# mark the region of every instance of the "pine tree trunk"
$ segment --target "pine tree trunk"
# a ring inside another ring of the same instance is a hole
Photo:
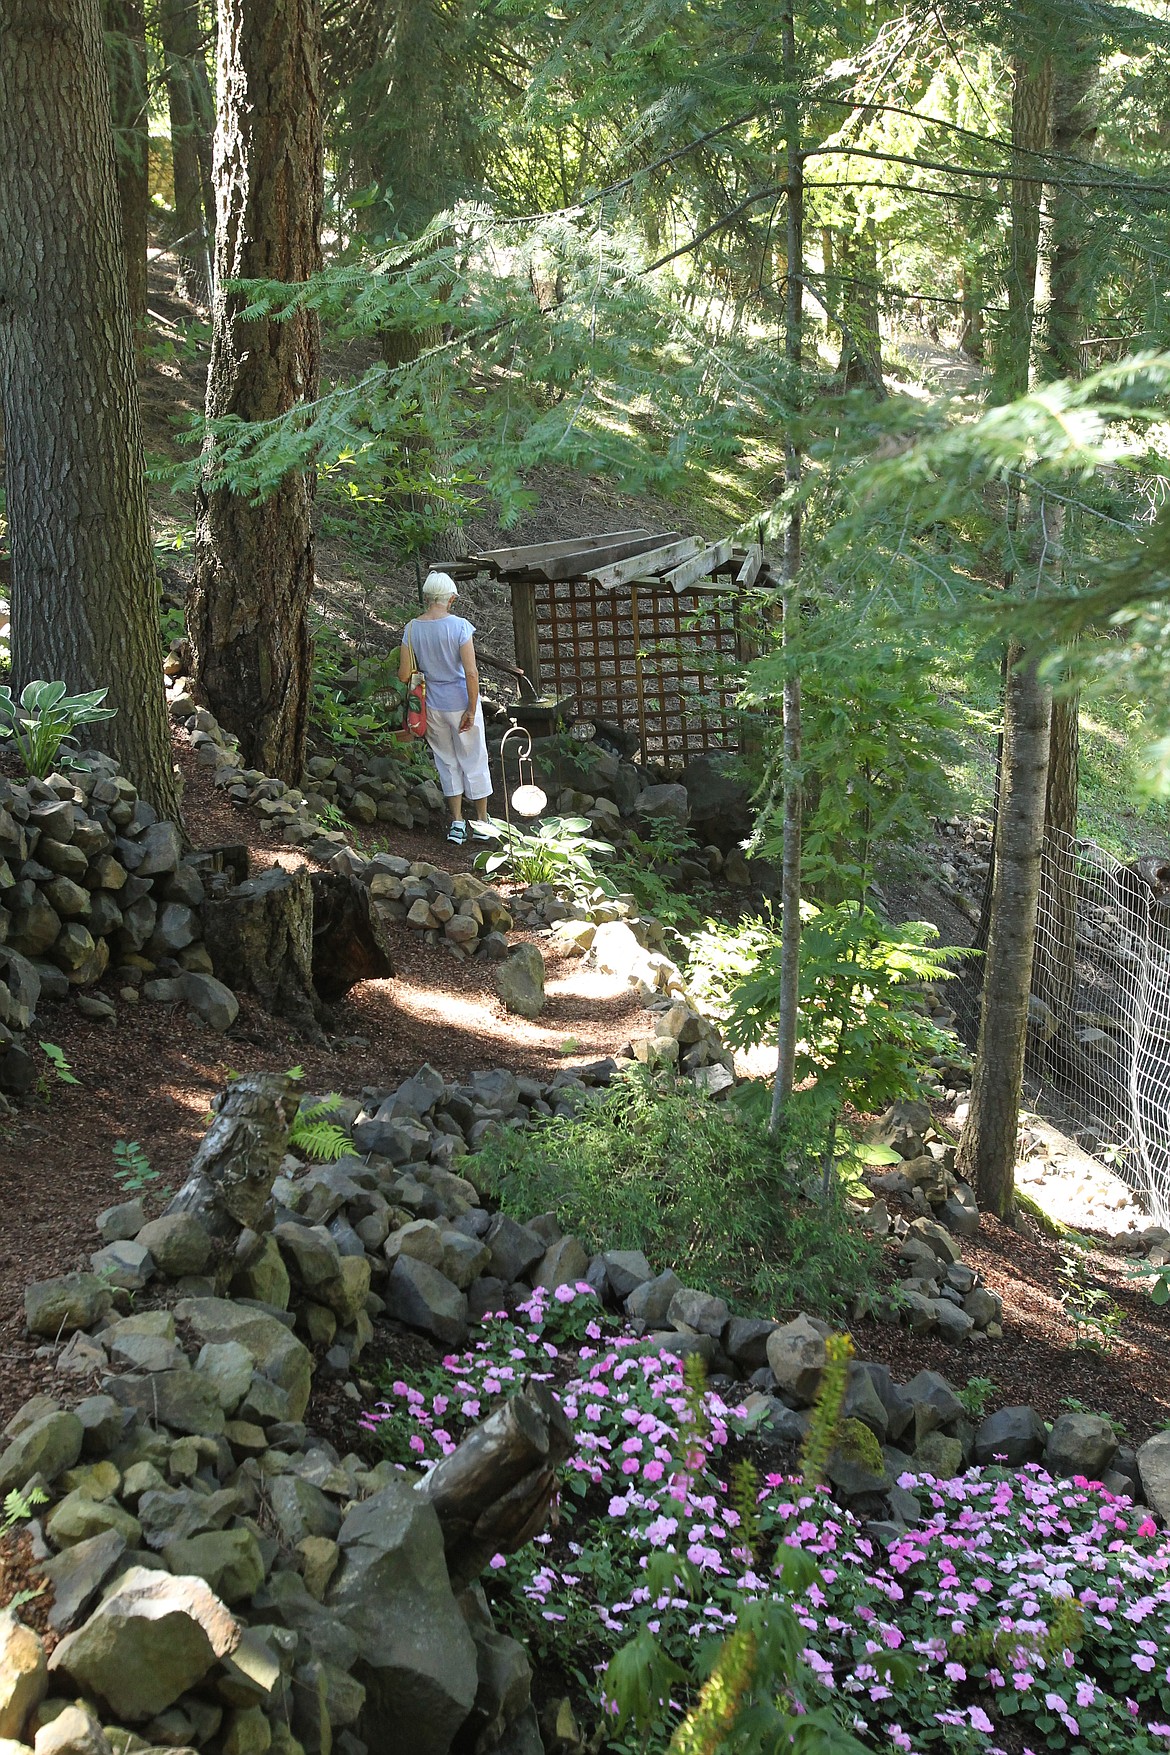
[[[316,317],[306,313],[286,321],[242,321],[243,295],[224,290],[229,281],[258,278],[300,283],[319,268],[322,195],[318,0],[219,0],[219,97],[215,160],[219,195],[213,342],[206,403],[210,421],[233,415],[248,421],[273,419],[317,392],[320,334]],[[287,781],[299,782],[303,765],[311,679],[312,644],[306,613],[314,577],[313,476],[295,472],[259,506],[225,488],[201,487],[196,500],[197,564],[188,617],[199,690],[221,722],[238,736],[245,761]]]
[[[1014,1201],[1014,1169],[1039,890],[1051,699],[1049,690],[1039,683],[1035,665],[1017,648],[1013,649],[1005,700],[1003,793],[998,820],[991,930],[985,966],[982,1009],[969,1115],[959,1144],[958,1169],[973,1181],[980,1207],[1002,1218],[1009,1216]]]
[[[1012,128],[1012,176],[1010,196],[1010,248],[1007,284],[1007,319],[1004,330],[1002,355],[998,363],[998,400],[1010,401],[1028,392],[1039,258],[1043,161],[1039,156],[1048,145],[1051,121],[1052,67],[1051,59],[1017,58],[1013,63]]]
[[[161,0],[160,19],[170,123],[178,243],[175,294],[201,307],[210,302],[210,232],[204,211],[198,135],[203,120],[196,113],[193,67],[199,50],[196,0]]]
[[[1077,889],[1074,846],[1078,830],[1079,694],[1061,693],[1053,701],[1045,822],[1045,855],[1041,902],[1043,929],[1032,989],[1053,1015],[1045,1034],[1045,1061],[1055,1077],[1067,1076],[1076,1064],[1075,1022]],[[1081,346],[1092,288],[1085,248],[1084,215],[1080,191],[1063,183],[1046,186],[1037,317],[1039,374],[1048,378],[1081,376]],[[1073,44],[1057,61],[1053,79],[1051,146],[1059,169],[1067,174],[1069,160],[1090,161],[1098,132],[1094,93],[1099,69],[1100,43],[1092,40]],[[1072,584],[1060,568],[1051,584]]]
[[[852,236],[842,235],[838,256],[842,271],[839,287],[839,305],[843,332],[838,374],[842,389],[867,388],[880,397],[885,396],[880,327],[880,308],[878,294],[879,265],[876,227],[872,219],[866,219]]]
[[[4,265],[3,303],[0,307],[0,373],[6,424],[7,501],[12,559],[12,655],[17,684],[40,678],[64,680],[71,692],[107,686],[118,716],[97,731],[148,800],[163,817],[178,818],[178,803],[162,680],[157,595],[144,476],[139,406],[114,167],[114,149],[98,0],[7,0],[0,25],[0,260]]]
[[[145,318],[147,299],[147,228],[149,201],[148,164],[149,143],[144,0],[105,0],[106,41],[116,148],[116,174],[131,321],[137,326]]]
[[[794,672],[785,678],[783,704],[784,808],[782,874],[782,923],[780,989],[778,998],[777,1063],[770,1117],[770,1131],[775,1132],[793,1088],[798,1026],[801,949],[800,891],[801,887],[803,800],[800,769],[802,742],[802,706],[800,676]],[[792,397],[799,397],[803,353],[804,181],[799,100],[795,94],[797,67],[793,0],[783,0],[780,16],[784,79],[792,94],[785,101],[786,179],[785,359],[791,375]],[[786,517],[782,570],[785,587],[782,610],[785,642],[790,638],[797,576],[801,565],[802,525],[798,492],[802,477],[802,453],[790,435],[785,445],[785,485],[793,496]]]
[[[980,1206],[1004,1218],[1013,1208],[1016,1139],[1022,1090],[1041,875],[1052,693],[1039,683],[1034,662],[1013,645],[1007,655],[987,952],[984,966],[981,1013],[970,1108],[960,1141],[958,1166],[974,1182]],[[997,363],[997,392],[1003,401],[1024,395],[1029,387],[1040,234],[1042,154],[1048,142],[1051,116],[1051,62],[1019,57],[1013,63],[1011,233],[1003,350]],[[1008,553],[1004,591],[1016,584],[1017,553],[1032,542],[1039,578],[1059,560],[1061,520],[1040,506],[1034,519],[1016,483],[1011,486],[1005,530],[1016,552]]]

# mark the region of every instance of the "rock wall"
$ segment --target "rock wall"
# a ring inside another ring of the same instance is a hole
[[[110,968],[118,972],[133,1001],[158,978],[173,982],[174,996],[221,1029],[225,1013],[235,1016],[235,998],[216,981],[203,939],[200,911],[205,895],[204,876],[215,860],[186,854],[178,826],[160,819],[109,759],[91,753],[68,773],[21,782],[0,778],[0,1092],[21,1095],[33,1086],[39,1069],[21,1040],[42,995],[57,998],[97,982]],[[110,1010],[108,1002],[95,998],[86,1002],[99,1014]]]

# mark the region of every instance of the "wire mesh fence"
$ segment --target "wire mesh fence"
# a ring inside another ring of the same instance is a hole
[[[1170,862],[1147,857],[1124,865],[1092,841],[1054,835],[1044,849],[1029,1021],[1027,1066],[1037,1106],[1069,1118],[1083,1147],[1115,1170],[1128,1183],[1157,1224],[1170,1224]],[[967,978],[968,1017],[977,1021],[978,965]]]

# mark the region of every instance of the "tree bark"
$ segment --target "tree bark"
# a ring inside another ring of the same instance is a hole
[[[106,43],[115,136],[117,184],[131,321],[136,326],[145,319],[147,299],[147,230],[149,199],[149,142],[144,0],[105,0]]]
[[[310,872],[303,867],[291,873],[276,865],[239,886],[226,897],[206,901],[203,912],[205,943],[217,975],[237,990],[253,993],[272,1015],[288,1018],[313,1040],[323,1039],[317,1019],[320,1004],[313,978],[313,891]]]
[[[446,1559],[453,1589],[458,1592],[478,1577],[495,1552],[515,1552],[544,1528],[556,1482],[556,1469],[574,1447],[573,1431],[555,1396],[546,1386],[527,1379],[520,1391],[473,1431],[417,1485],[416,1491],[433,1505],[443,1532]]]
[[[197,110],[193,66],[200,51],[196,0],[162,0],[159,20],[164,59],[169,113],[178,243],[175,294],[199,306],[208,306],[211,294],[210,255],[211,233],[204,207],[198,138],[204,122]]]
[[[320,335],[316,316],[304,313],[285,321],[241,319],[245,296],[226,287],[241,278],[300,283],[319,268],[323,162],[318,62],[319,20],[317,0],[219,0],[216,288],[207,402],[208,419],[271,420],[317,392]],[[197,562],[188,618],[198,688],[223,725],[238,736],[245,761],[287,781],[299,782],[303,765],[311,679],[312,645],[306,613],[314,578],[313,475],[293,473],[261,504],[211,483],[216,441],[208,437],[206,478],[196,497]]]
[[[777,1035],[777,1063],[770,1117],[771,1132],[777,1131],[784,1106],[793,1090],[799,1004],[801,929],[800,907],[803,801],[800,765],[802,736],[801,687],[799,674],[786,674],[783,699],[784,820],[783,826],[781,967]],[[780,22],[785,87],[786,163],[786,258],[785,357],[790,377],[789,396],[799,402],[803,344],[804,214],[804,177],[800,141],[801,118],[796,84],[797,72],[793,0],[783,0]],[[789,642],[796,608],[795,587],[801,563],[802,524],[799,494],[802,478],[802,452],[790,436],[785,442],[785,488],[791,497],[786,516],[783,556],[783,640]]]
[[[5,272],[0,317],[0,375],[5,413],[8,511],[12,560],[12,646],[14,678],[19,685],[35,678],[62,679],[71,692],[106,687],[117,716],[92,737],[115,755],[159,815],[175,819],[179,812],[161,670],[155,574],[149,526],[132,332],[120,235],[110,108],[97,0],[8,0],[0,25],[0,256]]]
[[[1003,794],[998,818],[991,930],[984,975],[983,1000],[969,1114],[960,1140],[958,1167],[974,1184],[980,1207],[1003,1219],[1010,1213],[1014,1198],[1014,1168],[1039,891],[1051,700],[1050,691],[1037,680],[1035,661],[1013,647],[1005,697]]]
[[[1049,143],[1053,76],[1051,58],[1017,57],[1013,62],[1012,115],[1012,175],[1010,193],[1010,246],[1007,285],[1007,317],[997,375],[998,400],[1009,401],[1026,394],[1029,386],[1041,230],[1042,154]]]
[[[167,1214],[190,1213],[216,1238],[233,1241],[243,1229],[261,1230],[265,1211],[287,1144],[289,1130],[300,1100],[283,1075],[259,1074],[235,1080],[214,1100],[215,1117],[197,1151],[187,1179],[165,1209]]]
[[[879,397],[885,397],[880,328],[880,308],[877,288],[879,271],[876,225],[872,219],[866,219],[852,235],[841,234],[837,260],[841,271],[838,281],[838,305],[843,327],[838,376],[842,389],[868,388]]]

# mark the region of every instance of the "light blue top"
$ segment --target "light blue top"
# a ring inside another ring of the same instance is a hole
[[[475,627],[464,618],[450,614],[434,620],[419,619],[409,623],[404,638],[412,646],[417,664],[426,679],[428,705],[440,711],[460,711],[468,707],[469,695],[460,649],[475,633]]]

